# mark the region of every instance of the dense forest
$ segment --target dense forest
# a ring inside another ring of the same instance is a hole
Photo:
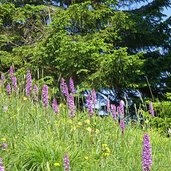
[[[68,79],[72,76],[78,86],[89,88],[95,87],[96,89],[105,88],[115,89],[118,91],[125,89],[140,89],[145,95],[150,95],[149,86],[156,98],[163,98],[165,94],[171,92],[171,80],[170,76],[171,66],[171,17],[162,13],[165,8],[169,9],[171,4],[170,0],[155,0],[151,1],[145,0],[91,0],[93,1],[81,0],[1,0],[0,9],[0,67],[2,72],[7,72],[10,65],[14,67],[18,76],[22,76],[29,67],[37,80],[43,79],[47,84],[53,85],[62,77]],[[133,8],[137,4],[141,4],[146,3],[138,8]]]

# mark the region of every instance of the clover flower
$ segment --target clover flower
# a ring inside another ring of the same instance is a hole
[[[0,147],[1,147],[2,150],[6,150],[8,148],[8,144],[4,142],[3,142]]]
[[[46,108],[48,105],[48,86],[47,85],[43,85],[42,92],[42,98],[43,106]]]
[[[75,94],[73,93],[75,93],[74,82],[72,78],[70,78],[69,81],[69,85],[71,93]]]
[[[68,89],[67,83],[66,85],[65,79],[62,78],[60,84],[60,88],[62,93],[66,98],[69,94]]]
[[[30,70],[28,70],[26,76],[26,96],[30,96],[32,88],[32,79],[31,75]]]
[[[67,154],[65,154],[64,159],[64,171],[70,171],[70,163],[69,158]]]
[[[152,164],[152,151],[150,143],[150,139],[149,135],[145,134],[143,138],[143,143],[142,158],[142,167],[143,171],[150,171]]]
[[[59,110],[58,106],[57,101],[54,97],[52,104],[53,111],[57,114],[58,112],[59,114]]]

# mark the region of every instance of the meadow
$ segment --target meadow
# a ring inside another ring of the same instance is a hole
[[[0,158],[6,171],[63,171],[61,170],[70,171],[142,171],[142,160],[143,138],[144,134],[149,134],[152,151],[152,164],[151,171],[167,171],[171,170],[171,142],[169,138],[163,136],[151,128],[139,123],[131,123],[125,124],[124,131],[121,128],[119,123],[110,115],[107,117],[99,117],[94,113],[91,117],[87,109],[80,111],[75,108],[74,115],[70,115],[72,108],[68,107],[67,102],[64,101],[60,103],[56,112],[53,110],[54,108],[49,96],[47,106],[42,101],[41,97],[35,100],[32,95],[26,97],[25,93],[18,93],[14,88],[10,94],[3,84],[0,88],[0,102],[1,106],[0,111]],[[68,157],[70,167],[69,169],[65,168],[64,156]],[[40,95],[43,88],[39,88]]]

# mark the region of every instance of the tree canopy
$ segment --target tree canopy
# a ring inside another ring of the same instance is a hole
[[[155,93],[159,94],[171,91],[170,87],[171,83],[170,77],[171,57],[171,17],[166,18],[162,12],[165,7],[170,8],[171,0],[154,0],[139,8],[135,9],[129,9],[129,6],[136,3],[149,2],[144,0],[106,0],[108,1],[98,0],[89,1],[83,0],[53,0],[28,0],[30,1],[20,0],[13,1],[7,0],[1,0],[0,9],[0,64],[2,72],[6,72],[9,65],[13,64],[17,70],[18,75],[23,74],[26,68],[31,68],[36,76],[38,70],[42,71],[46,81],[50,80],[49,83],[53,84],[62,77],[68,78],[72,76],[78,85],[82,85],[85,87],[89,87],[93,86],[97,88],[107,87],[119,90],[126,88],[140,88],[145,94],[148,90],[147,78]]]

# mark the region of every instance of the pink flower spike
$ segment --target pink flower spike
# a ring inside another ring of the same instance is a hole
[[[142,170],[145,171],[149,171],[151,170],[152,162],[152,151],[150,143],[150,139],[149,135],[145,134],[143,138],[143,143],[142,158]]]

